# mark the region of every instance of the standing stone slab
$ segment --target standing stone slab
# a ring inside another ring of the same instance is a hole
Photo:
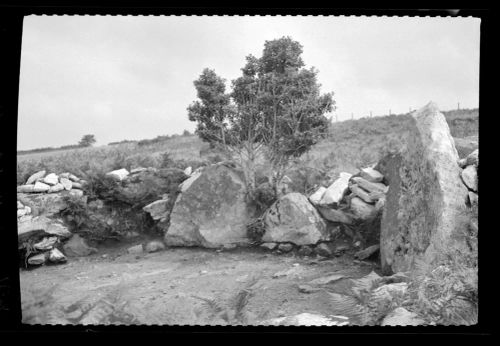
[[[298,245],[316,244],[319,240],[327,240],[328,234],[325,223],[318,212],[305,196],[299,193],[290,193],[277,200],[266,213],[264,219],[266,231],[262,238],[263,242],[289,242]]]
[[[183,184],[183,191],[178,197],[172,210],[170,218],[170,225],[165,235],[165,243],[169,246],[200,246],[210,248],[215,248],[230,244],[246,244],[250,243],[246,230],[246,224],[250,222],[252,215],[245,202],[245,184],[241,173],[232,168],[219,164],[205,167],[195,179],[189,178],[189,184]]]
[[[451,237],[463,227],[462,217],[467,194],[467,190],[460,178],[460,170],[457,164],[458,156],[445,118],[432,102],[416,112],[412,114],[408,144],[401,155],[401,160],[397,173],[391,179],[382,219],[380,240],[381,244],[380,252],[383,272],[407,271],[413,269],[417,258],[431,262],[440,257],[439,246],[454,245]]]

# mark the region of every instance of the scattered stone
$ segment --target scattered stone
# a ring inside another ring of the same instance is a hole
[[[143,248],[142,244],[138,244],[140,245],[133,246],[129,248],[128,248],[127,252],[130,254],[138,254],[143,253]]]
[[[321,215],[321,216],[327,220],[334,222],[347,224],[349,225],[353,223],[353,221],[352,217],[348,214],[340,210],[337,210],[327,207],[318,206],[317,209]]]
[[[300,256],[309,256],[313,254],[314,252],[313,248],[311,246],[307,245],[304,245],[300,247],[297,253]]]
[[[188,167],[184,170],[184,174],[188,176],[190,176],[192,172],[192,167],[190,166]]]
[[[306,293],[308,294],[318,292],[322,290],[322,289],[317,287],[313,287],[309,285],[305,285],[299,285],[298,288],[299,292],[302,293]]]
[[[59,180],[60,182],[63,186],[65,190],[71,190],[72,188],[72,181],[68,178],[62,177],[60,176]]]
[[[44,183],[40,182],[37,181],[34,186],[33,188],[33,192],[37,193],[38,192],[45,192],[49,191],[50,187],[50,186]]]
[[[461,176],[464,183],[470,190],[477,192],[478,188],[478,184],[477,171],[475,166],[473,165],[469,165],[461,172]]]
[[[309,313],[303,313],[293,316],[289,316],[271,319],[263,323],[268,325],[272,325],[279,326],[277,325],[290,326],[341,326],[349,324],[349,319],[344,316],[331,316],[327,317],[322,315]]]
[[[246,205],[246,190],[242,172],[221,164],[215,164],[205,167],[197,178],[195,173],[182,184],[182,193],[178,196],[170,215],[170,225],[165,235],[165,243],[169,246],[200,246],[210,248],[217,248],[226,244],[251,244],[247,234],[246,227],[252,217],[252,212]],[[189,184],[185,184],[190,180]]]
[[[315,247],[315,250],[316,254],[317,254],[324,257],[332,257],[334,252],[330,244],[326,243],[321,243]]]
[[[64,190],[64,186],[60,183],[56,183],[55,185],[51,186],[48,192],[49,193],[56,193],[61,191]]]
[[[478,205],[478,194],[470,191],[468,193],[469,201],[471,205],[471,206]]]
[[[380,247],[378,244],[376,244],[368,247],[360,251],[356,252],[354,256],[360,260],[364,260],[370,257],[378,251],[379,251]]]
[[[374,206],[370,204],[368,204],[364,201],[358,197],[353,197],[351,200],[350,208],[353,213],[357,219],[362,220],[368,220],[372,218],[376,215],[376,210]]]
[[[341,274],[333,274],[327,276],[315,279],[309,282],[309,285],[326,285],[340,280],[345,278],[347,277]]]
[[[72,174],[69,174],[68,178],[72,181],[74,182],[78,182],[80,179],[76,176]]]
[[[83,197],[84,194],[82,190],[78,189],[73,189],[69,191],[69,194],[75,197]]]
[[[151,203],[142,208],[145,212],[150,214],[154,221],[155,220],[159,220],[164,219],[168,216],[169,210],[168,205],[169,207],[169,200],[161,199],[163,200],[158,200]]]
[[[354,184],[350,186],[350,188],[351,192],[356,196],[360,198],[367,203],[374,204],[375,202],[375,200],[371,198],[369,193],[360,187],[356,184]]]
[[[268,242],[266,243],[260,244],[260,246],[269,250],[274,250],[276,248],[277,244],[275,243]]]
[[[97,249],[94,248],[87,245],[87,243],[84,238],[80,237],[77,233],[71,237],[71,238],[65,245],[64,243],[63,249],[66,255],[70,257],[82,257],[90,255],[94,253],[97,253]]]
[[[19,218],[27,214],[27,209],[23,208],[24,209],[17,209],[17,217]]]
[[[318,212],[305,196],[299,193],[289,193],[278,200],[269,208],[264,217],[266,231],[262,237],[262,242],[289,242],[298,245],[316,244],[319,240],[328,240],[328,234],[326,225]]]
[[[354,177],[350,180],[365,190],[370,193],[380,193],[384,194],[387,193],[388,187],[385,185],[381,183],[376,183],[368,181],[365,179],[361,177]]]
[[[309,198],[309,200],[312,204],[317,205],[319,204],[324,194],[327,189],[325,187],[321,186],[316,190],[316,192],[312,194]]]
[[[364,179],[370,182],[376,183],[380,183],[383,181],[384,177],[380,172],[376,170],[371,167],[366,167],[368,168],[364,168],[359,172],[359,176]]]
[[[42,251],[51,250],[54,246],[58,239],[57,237],[44,237],[43,240],[33,245],[36,250]]]
[[[82,190],[83,188],[82,184],[78,182],[72,182],[72,189],[77,189]]]
[[[45,263],[47,259],[47,255],[46,253],[42,253],[29,257],[28,260],[28,264],[33,265],[41,265]]]
[[[294,267],[277,272],[274,274],[273,274],[272,278],[290,277],[294,277],[299,275],[298,274],[302,271],[302,268],[299,267],[301,266],[294,266]]]
[[[454,235],[464,232],[467,225],[461,220],[468,190],[460,180],[460,169],[457,164],[458,156],[444,115],[440,113],[435,104],[430,103],[416,112],[412,113],[407,144],[401,155],[401,159],[397,173],[391,181],[381,222],[380,251],[383,272],[404,272],[412,269],[418,260],[433,261],[439,259],[442,253],[438,248],[458,245],[459,238]]]
[[[17,209],[23,209],[24,207],[24,205],[19,201],[17,201]]]
[[[26,182],[26,185],[30,185],[35,183],[37,180],[41,179],[45,176],[46,172],[45,170],[42,170],[30,176]]]
[[[107,175],[108,175],[119,181],[121,181],[125,179],[129,174],[129,173],[126,169],[122,168],[122,169],[112,171],[106,174]]]
[[[341,172],[339,178],[335,182],[330,185],[324,193],[321,200],[319,204],[324,205],[338,204],[342,199],[344,195],[348,188],[348,184],[349,180],[352,176],[351,174],[345,172]]]
[[[235,244],[224,244],[223,243],[222,248],[226,250],[231,250],[236,248],[238,246]]]
[[[384,195],[384,197],[379,199],[376,203],[375,206],[375,210],[378,212],[382,210],[385,206],[386,201],[386,197]]]
[[[34,192],[34,184],[29,184],[31,185],[25,185],[17,186],[17,192],[20,193],[30,193]]]
[[[146,244],[145,248],[146,252],[150,253],[155,252],[161,251],[165,250],[165,244],[164,246],[163,242],[159,241],[155,240],[157,241],[151,241]]]
[[[59,182],[59,178],[58,177],[55,173],[50,173],[42,179],[43,184],[44,183],[52,186],[57,184]]]
[[[49,261],[53,263],[62,263],[67,261],[66,255],[65,257],[57,248],[55,248],[51,250],[49,254]]]
[[[473,165],[477,167],[479,166],[479,158],[478,149],[477,149],[467,156],[466,161],[466,166]]]
[[[283,244],[279,244],[278,249],[280,251],[286,253],[292,251],[294,247],[293,244],[287,243],[281,243]]]
[[[59,178],[61,179],[62,178],[69,179],[70,173],[66,172],[59,174]]]
[[[419,318],[417,314],[409,311],[402,307],[398,307],[386,316],[383,320],[381,324],[383,326],[414,326],[421,325],[425,324],[425,321]]]

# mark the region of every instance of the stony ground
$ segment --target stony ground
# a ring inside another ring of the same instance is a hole
[[[196,248],[171,248],[161,252],[135,255],[126,253],[131,244],[124,244],[118,247],[99,248],[99,253],[83,258],[72,258],[65,264],[40,267],[32,270],[20,270],[22,302],[27,302],[39,293],[55,285],[52,295],[54,299],[38,311],[36,307],[30,306],[28,311],[23,311],[24,318],[57,310],[66,309],[76,302],[82,299],[91,305],[99,300],[114,299],[113,305],[128,303],[125,309],[136,318],[129,323],[158,324],[257,324],[268,319],[308,312],[327,316],[343,314],[332,302],[329,292],[344,293],[348,280],[342,279],[326,285],[312,285],[314,291],[307,293],[299,291],[299,285],[309,284],[312,280],[334,274],[341,274],[347,277],[360,278],[375,269],[374,263],[356,261],[348,255],[331,259],[299,257],[293,254],[277,254],[254,248],[216,251]],[[85,321],[102,321],[97,318]],[[348,316],[355,322],[354,316]],[[234,311],[242,312],[235,315]]]

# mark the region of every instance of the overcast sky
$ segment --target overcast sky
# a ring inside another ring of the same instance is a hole
[[[479,90],[479,19],[471,18],[283,17],[198,17],[28,16],[24,20],[21,65],[19,107],[18,150],[75,144],[86,134],[95,134],[98,145],[125,139],[141,139],[194,130],[195,124],[188,120],[186,107],[197,98],[193,83],[205,67],[212,68],[229,82],[239,76],[248,53],[260,57],[266,40],[289,36],[303,44],[303,59],[307,67],[317,67],[323,92],[333,91],[338,109],[331,115],[341,120],[366,116],[372,111],[374,116],[389,113],[403,113],[422,106],[432,99],[442,110],[455,109],[459,101],[461,108],[478,108]]]

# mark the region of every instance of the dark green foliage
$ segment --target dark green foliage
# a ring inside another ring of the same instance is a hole
[[[78,144],[79,146],[84,147],[88,147],[93,145],[96,141],[95,136],[91,134],[86,134],[88,135],[84,135]]]

